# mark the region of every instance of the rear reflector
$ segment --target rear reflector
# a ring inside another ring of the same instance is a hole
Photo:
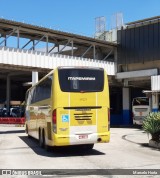
[[[57,130],[57,126],[56,125],[57,121],[57,117],[56,110],[57,109],[53,110],[52,115],[53,129],[53,130],[56,134]]]

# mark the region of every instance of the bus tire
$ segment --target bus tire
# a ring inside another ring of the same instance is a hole
[[[43,134],[43,147],[44,147],[46,151],[50,151],[50,146],[47,145],[46,142],[45,132],[43,128],[42,136]]]
[[[43,138],[44,138],[42,134],[42,131],[39,127],[39,144],[41,148],[44,148],[44,142]]]
[[[26,124],[26,130],[25,131],[28,136],[28,138],[32,138],[31,137],[28,132],[28,126]]]

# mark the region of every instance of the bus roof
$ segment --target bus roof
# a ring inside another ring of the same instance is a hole
[[[84,69],[96,69],[105,70],[103,68],[99,67],[85,66],[60,66],[56,68],[59,69],[69,69],[76,68],[81,69],[79,68]]]

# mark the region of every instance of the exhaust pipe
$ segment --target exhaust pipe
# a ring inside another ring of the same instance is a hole
[[[103,139],[99,138],[98,137],[97,142],[101,142],[102,140]]]

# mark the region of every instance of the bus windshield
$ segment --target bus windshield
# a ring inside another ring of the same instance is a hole
[[[135,98],[133,101],[133,106],[143,105],[148,106],[149,104],[149,98]]]
[[[71,68],[69,69],[65,68],[58,70],[60,87],[62,92],[98,92],[103,91],[104,85],[104,73],[103,69],[89,69]]]

